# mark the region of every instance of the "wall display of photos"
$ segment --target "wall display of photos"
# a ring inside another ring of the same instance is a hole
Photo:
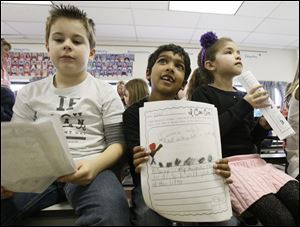
[[[48,76],[49,75],[53,75],[55,72],[55,68],[52,63],[47,54],[48,53],[38,52],[10,52],[9,56],[7,60],[7,64],[6,68],[7,72],[11,79],[29,79],[35,77],[39,77],[43,78]]]
[[[101,78],[118,79],[122,78],[126,80],[126,78],[131,79],[129,78],[133,76],[133,63],[135,59],[135,58],[134,54],[96,54],[96,55],[93,60],[89,62],[88,69],[88,70],[91,74],[97,78]]]
[[[7,60],[7,67],[6,65],[7,72],[11,79],[28,79],[32,81],[46,77],[55,74],[55,68],[47,53],[39,52],[11,52]],[[94,59],[89,61],[88,66],[88,71],[94,76],[98,78],[103,78],[113,80],[126,79],[130,79],[133,74],[133,63],[135,58],[134,54],[108,54],[96,54]]]

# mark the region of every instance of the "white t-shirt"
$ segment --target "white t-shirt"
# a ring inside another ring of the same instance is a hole
[[[124,108],[118,95],[111,85],[107,83],[95,78],[89,74],[83,82],[75,86],[61,89],[53,86],[53,76],[31,83],[25,86],[18,92],[15,105],[13,109],[14,112],[12,121],[33,121],[47,118],[52,115],[57,115],[60,117],[62,124],[68,143],[73,158],[77,158],[89,156],[103,151],[107,146],[105,140],[104,126],[117,124],[122,122],[122,115]]]

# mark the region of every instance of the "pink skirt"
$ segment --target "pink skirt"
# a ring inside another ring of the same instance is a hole
[[[235,212],[239,215],[244,212],[247,208],[263,196],[272,193],[277,193],[281,187],[285,185],[289,181],[295,179],[286,174],[282,171],[277,169],[271,164],[267,163],[257,154],[252,154],[250,155],[240,155],[228,157],[230,169],[231,169],[231,177],[229,177],[233,180],[233,184],[229,184],[231,200],[232,205]]]

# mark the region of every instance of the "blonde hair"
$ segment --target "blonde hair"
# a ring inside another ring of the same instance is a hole
[[[132,79],[125,84],[125,88],[128,92],[129,94],[129,98],[127,106],[129,106],[136,102],[137,102],[142,99],[148,95],[149,95],[149,91],[147,83],[142,79]]]
[[[1,38],[1,52],[2,54],[2,49],[4,46],[8,46],[10,51],[11,47],[11,44],[3,38]]]
[[[4,47],[7,46],[8,46],[9,50],[11,50],[11,44],[3,38],[1,38],[1,69],[3,69],[4,62],[3,64],[4,56]]]
[[[293,82],[292,82],[287,85],[285,97],[285,102],[288,103],[291,98],[293,94],[293,93],[297,87],[298,85],[299,87],[299,62],[298,64],[295,76]]]
[[[47,44],[49,39],[51,27],[59,18],[65,18],[78,20],[82,23],[86,30],[88,39],[89,40],[90,48],[91,49],[95,48],[96,44],[95,28],[95,24],[92,19],[88,18],[86,13],[82,10],[81,10],[74,6],[70,5],[64,5],[60,4],[62,5],[53,5],[51,10],[50,11],[50,15],[47,19],[46,26],[46,34],[45,38]]]

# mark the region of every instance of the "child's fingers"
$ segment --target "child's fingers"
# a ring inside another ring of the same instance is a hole
[[[141,146],[135,146],[133,149],[133,153],[137,153],[138,152],[146,150]]]
[[[255,101],[257,103],[263,103],[267,101],[269,97],[269,95],[267,94],[265,95],[263,95],[256,98]]]
[[[135,169],[136,174],[137,173],[140,173],[141,171],[142,165],[138,165]]]
[[[226,178],[225,182],[228,184],[232,184],[233,182],[233,180],[229,178]]]
[[[256,86],[249,91],[249,94],[253,94],[257,91],[256,90],[262,87],[262,85],[258,85]]]
[[[224,158],[222,159],[218,160],[217,159],[216,164],[227,164],[228,163],[228,159]]]
[[[149,160],[149,156],[145,156],[147,157],[137,158],[139,159],[134,159],[133,162],[134,166],[137,167],[142,164],[145,163]]]
[[[229,171],[227,171],[218,169],[217,168],[216,173],[224,178],[229,178],[231,176],[231,172]]]
[[[148,153],[144,151],[138,151],[140,152],[134,153],[133,158],[133,159],[137,159],[149,156],[149,153]]]
[[[213,167],[215,169],[223,170],[228,171],[230,171],[230,168],[228,164],[214,164]]]

